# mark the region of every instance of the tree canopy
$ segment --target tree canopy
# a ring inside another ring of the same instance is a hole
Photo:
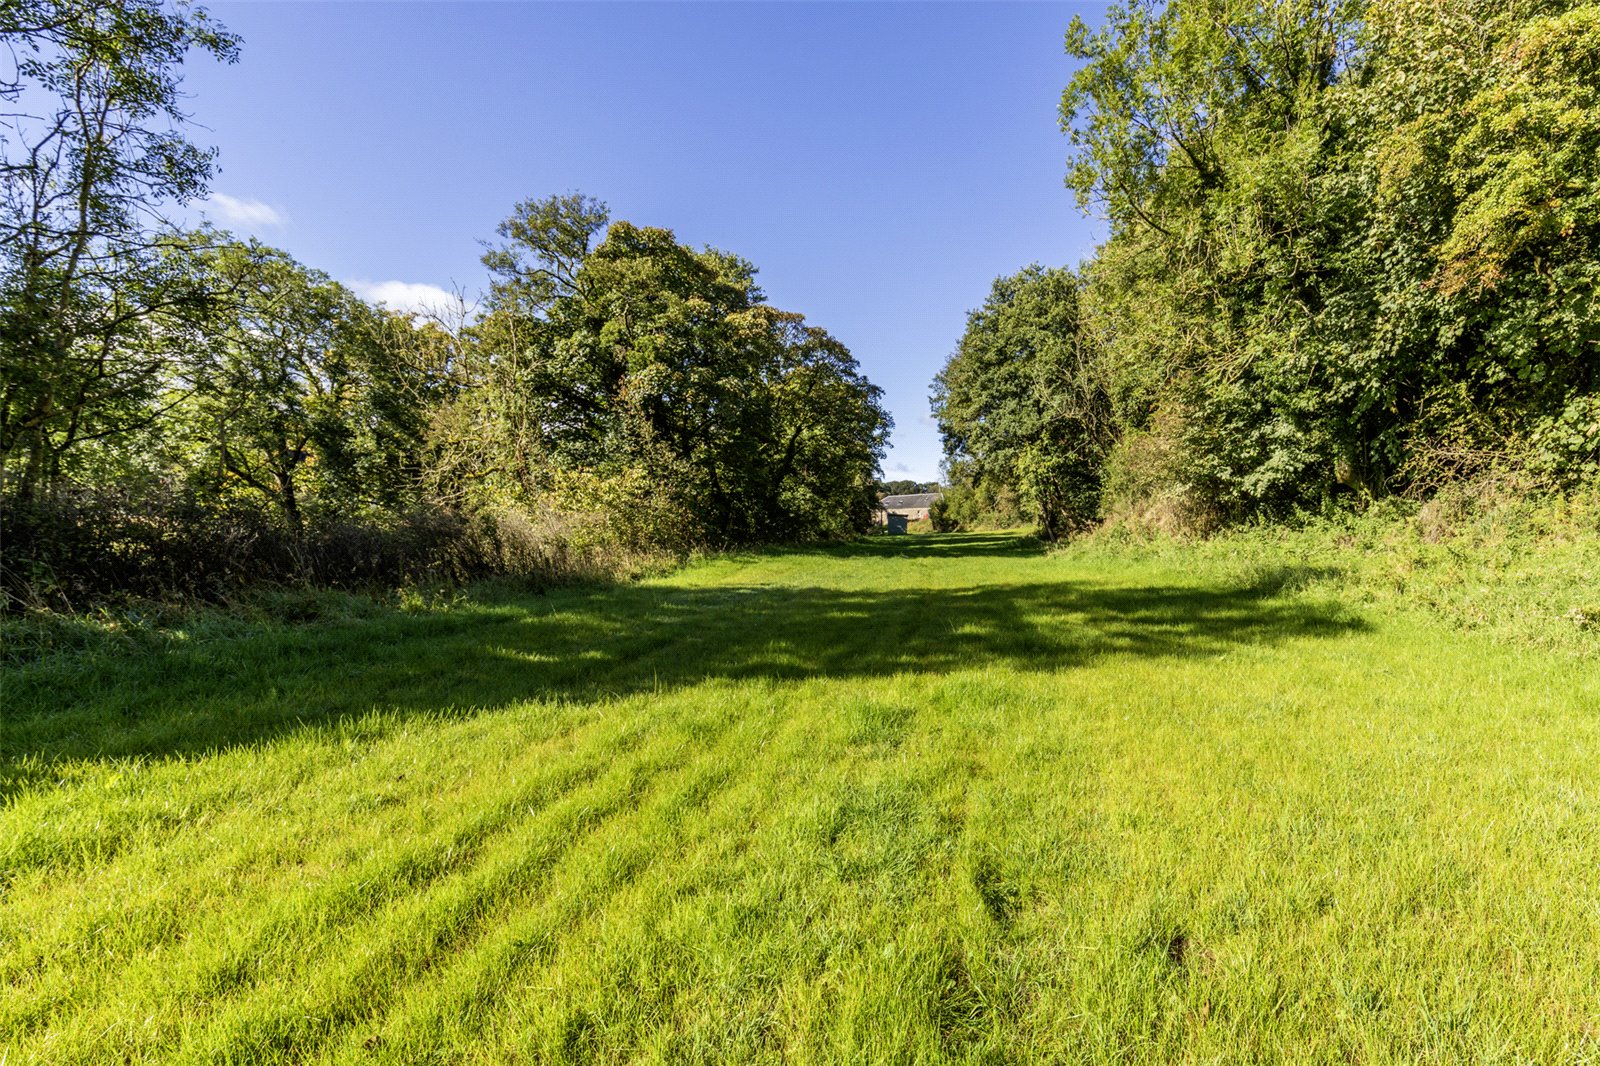
[[[1315,510],[1338,498],[1429,492],[1448,481],[1513,466],[1534,484],[1569,486],[1600,475],[1600,50],[1600,6],[1590,0],[1135,0],[1114,6],[1098,30],[1075,19],[1066,36],[1067,51],[1082,64],[1062,95],[1061,122],[1072,149],[1065,179],[1083,207],[1106,218],[1110,235],[1081,270],[1082,287],[1055,296],[1062,318],[1053,335],[1086,351],[1084,372],[1046,374],[1051,394],[1081,395],[1084,374],[1104,394],[1112,419],[1104,438],[1084,429],[1045,449],[1053,462],[1075,462],[1099,449],[1101,505],[1138,507],[1159,500],[1197,525]],[[936,385],[952,468],[1025,489],[1022,469],[997,459],[1017,438],[1019,390],[1016,368],[978,375],[997,304],[1014,279],[1001,279]]]
[[[585,478],[635,486],[638,506],[673,512],[713,542],[735,542],[844,532],[866,521],[872,485],[891,424],[879,403],[881,392],[864,378],[850,352],[827,332],[766,303],[750,263],[714,248],[697,251],[679,243],[669,230],[610,221],[603,204],[571,196],[523,203],[499,231],[504,241],[484,256],[494,276],[488,316],[473,330],[487,357],[515,377],[518,400],[526,404],[528,444],[559,479]],[[589,247],[603,226],[604,239]]]
[[[204,194],[213,171],[214,153],[186,139],[178,69],[192,51],[230,62],[238,55],[238,41],[199,8],[150,0],[13,0],[0,7],[0,42],[14,64],[0,79],[0,100],[9,105],[0,128],[0,427],[0,482],[25,498],[61,475],[62,463],[79,444],[116,437],[149,424],[165,368],[159,334],[202,305],[205,295],[179,253],[190,245],[159,212]]]
[[[958,347],[934,382],[933,406],[948,457],[972,486],[1015,490],[1024,508],[1038,521],[1045,536],[1052,537],[1097,517],[1101,470],[1111,431],[1108,400],[1092,372],[1093,347],[1079,316],[1078,279],[1066,270],[1032,266],[1013,276],[998,278],[984,306],[972,313]]]

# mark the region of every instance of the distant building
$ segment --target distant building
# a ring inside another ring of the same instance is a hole
[[[944,497],[942,492],[933,492],[908,495],[888,496],[882,498],[876,516],[879,525],[888,525],[890,516],[896,516],[907,521],[927,520],[932,505]]]

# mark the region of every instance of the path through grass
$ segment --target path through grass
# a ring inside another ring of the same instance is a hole
[[[515,1062],[1558,1061],[1600,1056],[1600,681],[1591,662],[1449,634],[1402,613],[1350,609],[1299,570],[1048,556],[1022,538],[977,535],[905,538],[717,561],[636,586],[515,598],[197,644],[141,659],[65,658],[6,677],[0,850],[0,1058],[28,1062]]]

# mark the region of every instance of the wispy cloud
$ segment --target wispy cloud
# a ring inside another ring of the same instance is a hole
[[[253,228],[283,226],[287,221],[287,216],[280,210],[262,201],[238,198],[219,192],[213,192],[201,206],[225,225]]]
[[[356,280],[347,282],[350,289],[367,301],[384,305],[394,310],[406,311],[424,315],[455,315],[465,309],[465,301],[457,294],[431,284],[392,280],[376,282]]]

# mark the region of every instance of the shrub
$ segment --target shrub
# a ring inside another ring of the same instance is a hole
[[[967,530],[1012,528],[1025,524],[1027,518],[1014,491],[1005,487],[996,488],[988,485],[955,484],[945,489],[942,500],[944,521],[952,523],[952,528]]]
[[[298,536],[264,508],[243,500],[210,505],[182,492],[131,494],[112,490],[58,492],[24,504],[13,501],[0,512],[0,538],[6,546],[0,566],[0,604],[7,610],[85,611],[100,605],[142,600],[197,600],[217,603],[259,586],[390,590],[412,585],[453,584],[506,576],[539,586],[614,577],[645,567],[655,556],[632,545],[601,516],[572,514],[550,506],[536,510],[500,506],[468,510],[438,506],[353,517],[310,517]]]
[[[1560,412],[1538,419],[1530,436],[1527,463],[1530,470],[1568,488],[1584,484],[1600,484],[1600,393],[1571,396]]]
[[[1214,501],[1181,477],[1181,428],[1174,416],[1155,419],[1149,429],[1128,432],[1112,449],[1107,458],[1102,494],[1102,509],[1110,523],[1172,535],[1203,535],[1217,530],[1223,523],[1223,513]]]

